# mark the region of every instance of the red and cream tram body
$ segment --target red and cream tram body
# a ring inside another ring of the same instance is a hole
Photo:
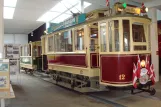
[[[102,90],[101,86],[123,87],[129,87],[133,86],[133,80],[134,72],[133,74],[134,64],[137,65],[138,59],[141,61],[140,64],[147,59],[147,55],[150,63],[151,50],[149,34],[150,28],[150,19],[144,16],[140,16],[140,14],[135,15],[133,12],[129,14],[129,10],[118,10],[118,8],[113,8],[116,10],[112,10],[112,14],[105,16],[104,12],[105,13],[110,13],[111,10],[107,9],[91,12],[86,15],[86,21],[82,23],[59,30],[57,30],[49,34],[42,36],[41,40],[42,44],[42,55],[47,55],[48,65],[48,70],[51,74],[53,79],[57,84],[72,88],[79,91],[84,92],[88,92],[92,90]],[[131,8],[136,8],[134,7],[128,7]],[[148,76],[148,81],[150,80]],[[137,79],[139,79],[140,75]],[[117,5],[114,6],[117,7]]]

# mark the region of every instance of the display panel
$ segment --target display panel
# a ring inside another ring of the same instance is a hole
[[[0,90],[7,91],[9,91],[10,87],[10,72],[9,59],[0,59]]]

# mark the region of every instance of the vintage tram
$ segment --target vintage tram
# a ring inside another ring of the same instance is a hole
[[[137,87],[141,89],[144,87],[150,87],[153,83],[149,72],[151,69],[148,64],[150,64],[151,49],[150,42],[150,24],[151,20],[147,16],[143,10],[139,7],[128,5],[123,8],[121,3],[116,3],[113,9],[102,9],[88,13],[85,18],[84,22],[79,23],[80,19],[78,17],[70,21],[70,19],[63,23],[68,25],[62,25],[62,24],[52,27],[53,32],[48,34],[41,37],[42,47],[42,55],[47,57],[47,65],[46,69],[50,72],[55,83],[63,86],[68,87],[81,92],[98,91],[102,90],[106,87]],[[151,94],[155,94],[155,90],[149,88],[143,91],[151,92]],[[71,23],[75,23],[72,27]],[[145,14],[141,15],[141,12]]]
[[[25,70],[26,74],[28,72],[33,73],[33,71],[38,70],[42,70],[42,63],[41,48],[41,41],[38,41],[34,42],[30,42],[27,44],[20,47],[21,52],[20,59],[20,65],[21,69]]]

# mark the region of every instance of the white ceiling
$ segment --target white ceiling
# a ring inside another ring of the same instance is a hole
[[[12,20],[8,19],[4,19],[4,33],[7,34],[28,34],[30,33],[37,28],[43,24],[45,22],[40,22],[36,21],[37,19],[49,10],[61,0],[17,0],[17,3],[13,19]],[[97,8],[103,8],[105,5],[105,1],[107,0],[84,0],[89,2],[93,4],[86,10],[85,11],[87,12]],[[132,1],[141,2],[139,3],[144,2],[155,1],[153,0],[130,0]]]
[[[8,19],[4,19],[4,33],[14,33],[23,34],[27,34],[34,30],[43,24],[43,22],[37,22],[36,20],[43,14],[50,9],[59,1],[61,0],[18,0],[17,3],[13,19],[12,20]]]

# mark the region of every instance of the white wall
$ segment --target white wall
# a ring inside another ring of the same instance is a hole
[[[27,44],[28,42],[28,35],[24,34],[4,34],[4,44],[10,44],[8,43],[17,44]]]

